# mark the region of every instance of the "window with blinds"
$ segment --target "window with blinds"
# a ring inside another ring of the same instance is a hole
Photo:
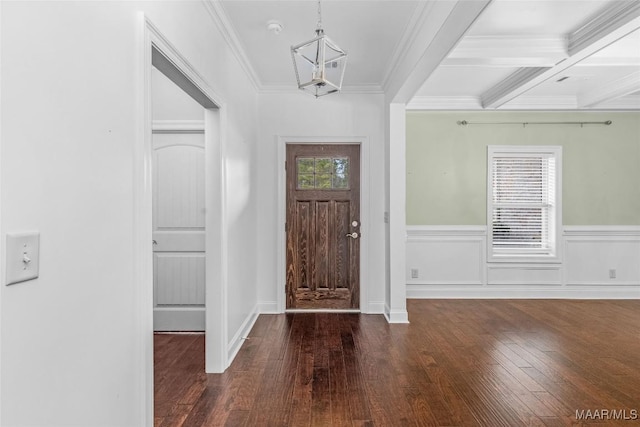
[[[540,147],[492,146],[489,151],[488,198],[488,221],[490,248],[490,255],[495,258],[513,256],[534,256],[551,257],[555,256],[559,218],[559,199],[558,194],[560,147]]]

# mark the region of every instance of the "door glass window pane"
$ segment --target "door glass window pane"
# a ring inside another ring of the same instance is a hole
[[[331,174],[317,174],[316,177],[315,185],[317,189],[331,189],[332,187],[332,183]]]
[[[301,189],[315,189],[314,175],[312,174],[298,174],[298,188]]]
[[[342,190],[349,188],[349,157],[301,157],[296,159],[297,167],[297,188],[303,190],[310,190],[314,189],[331,190],[331,189]]]
[[[344,189],[348,188],[348,180],[349,158],[333,158],[333,188],[340,189]]]
[[[314,172],[314,159],[312,158],[298,158],[297,161],[298,173],[301,174],[313,174]]]
[[[316,158],[315,161],[315,172],[318,173],[329,173],[329,175],[332,171],[331,163],[332,164],[331,158]]]

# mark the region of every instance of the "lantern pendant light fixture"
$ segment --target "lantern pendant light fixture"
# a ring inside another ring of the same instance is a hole
[[[315,38],[306,42],[291,47],[291,51],[297,80],[298,88],[313,95],[317,98],[328,94],[340,92],[347,59],[347,53],[339,47],[325,35],[322,27],[321,4],[318,0],[318,19]]]

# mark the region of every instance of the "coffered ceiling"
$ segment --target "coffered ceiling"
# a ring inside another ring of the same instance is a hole
[[[429,75],[420,76],[423,82],[407,108],[439,109],[640,109],[640,0],[493,0],[466,30],[463,37],[449,47],[449,53]],[[322,0],[323,26],[327,35],[350,54],[343,87],[345,92],[382,93],[400,56],[428,21],[431,2],[452,0]],[[296,91],[295,79],[289,47],[313,38],[317,19],[317,2],[312,0],[211,0],[210,4],[259,91]],[[283,26],[278,35],[266,27],[274,20]]]

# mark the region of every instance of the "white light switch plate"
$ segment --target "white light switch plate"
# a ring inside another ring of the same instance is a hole
[[[39,232],[29,232],[25,233],[7,233],[6,250],[7,257],[6,264],[6,285],[9,285],[37,278],[39,274]]]

